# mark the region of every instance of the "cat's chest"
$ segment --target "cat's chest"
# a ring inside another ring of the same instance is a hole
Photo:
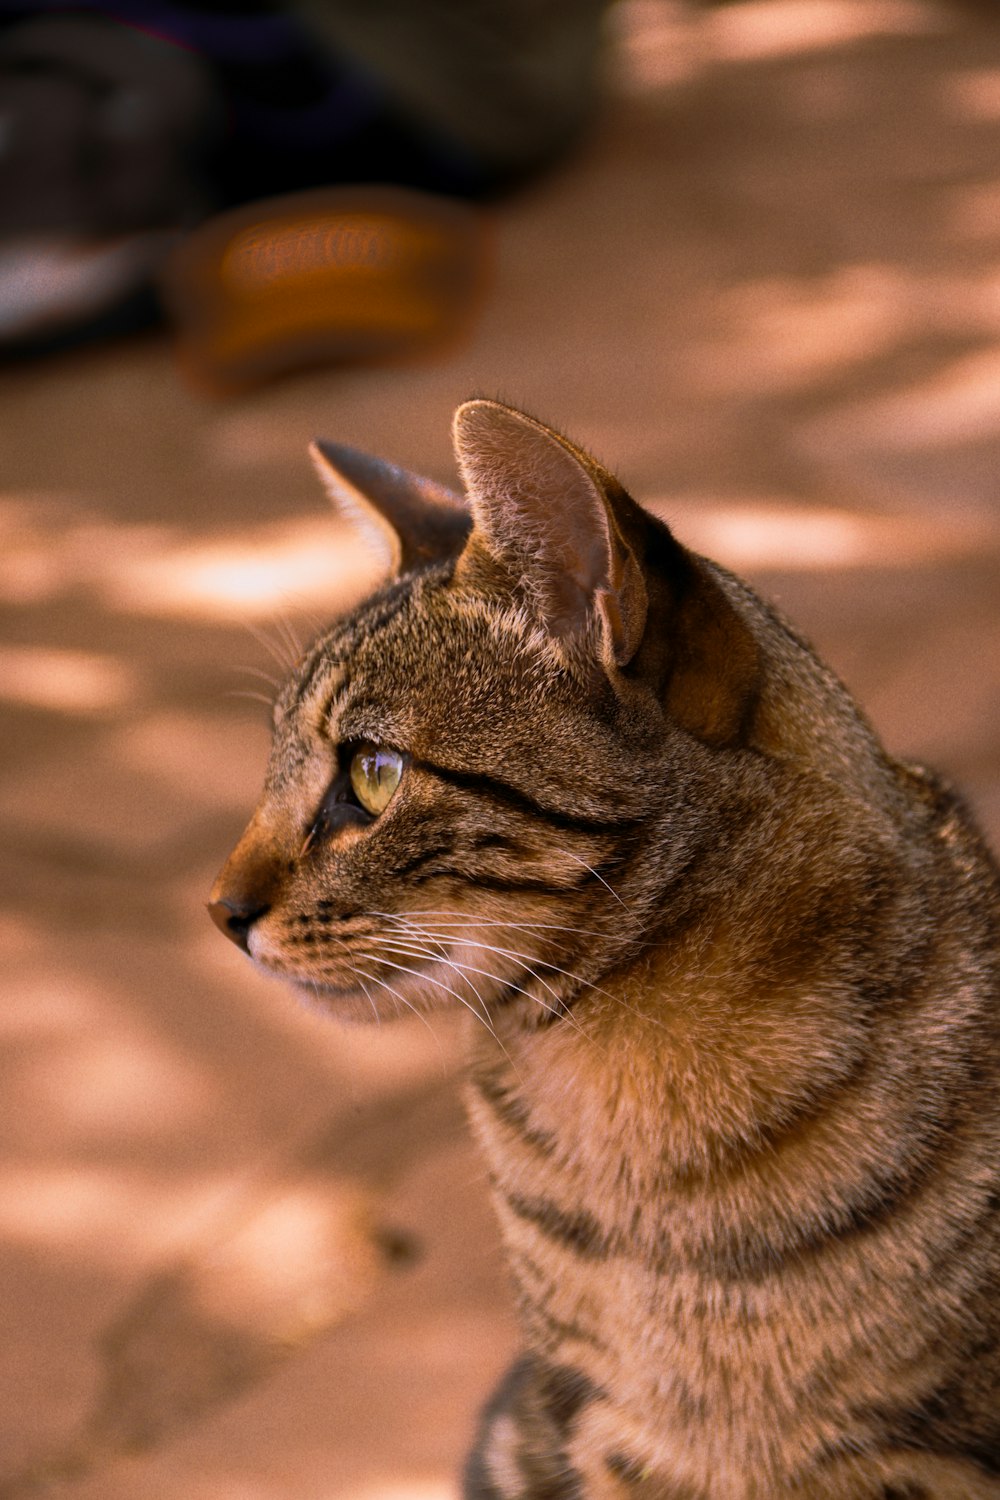
[[[487,1161],[497,1198],[515,1213],[531,1201],[553,1240],[575,1250],[583,1264],[604,1259],[628,1235],[634,1236],[647,1209],[657,1197],[658,1164],[668,1147],[664,1135],[665,1107],[654,1105],[626,1068],[611,1065],[606,1052],[581,1036],[559,1037],[540,1032],[523,1049],[484,1047],[474,1059],[466,1090],[466,1103],[474,1133]]]
[[[752,1286],[721,1282],[712,1270],[697,1266],[698,1247],[709,1239],[719,1201],[708,1187],[703,1195],[670,1189],[670,1109],[651,1112],[628,1085],[595,1073],[569,1050],[536,1067],[495,1065],[474,1072],[466,1093],[470,1117],[488,1168],[505,1247],[528,1343],[544,1360],[582,1371],[634,1437],[645,1463],[694,1486],[731,1469],[729,1495],[740,1496],[749,1453],[766,1468],[769,1437],[759,1418],[765,1408],[782,1421],[786,1449],[804,1459],[818,1440],[814,1413],[803,1399],[821,1366],[850,1357],[853,1334],[839,1306],[824,1307],[817,1288],[797,1276]]]
[[[677,1368],[677,1340],[692,1333],[705,1310],[703,1288],[678,1273],[673,1221],[676,1207],[664,1191],[662,1159],[669,1146],[662,1134],[663,1120],[645,1118],[639,1101],[584,1049],[582,1058],[568,1048],[526,1067],[523,1058],[505,1066],[492,1065],[474,1070],[467,1088],[467,1110],[488,1170],[507,1256],[530,1343],[546,1356],[587,1369],[598,1383],[621,1392],[636,1371]],[[668,1392],[661,1383],[653,1404],[666,1404],[677,1417],[698,1400],[678,1384]],[[653,1391],[634,1392],[639,1403],[649,1410]],[[695,1352],[695,1362],[708,1348],[702,1341]]]

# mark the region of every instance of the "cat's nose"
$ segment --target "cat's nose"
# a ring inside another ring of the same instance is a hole
[[[208,913],[216,926],[245,952],[249,953],[249,933],[254,923],[270,909],[267,904],[255,904],[224,898],[209,902],[207,906]]]
[[[251,929],[279,900],[282,865],[275,851],[280,847],[282,830],[269,807],[262,803],[219,873],[208,895],[207,911],[218,929],[243,951],[249,953]]]

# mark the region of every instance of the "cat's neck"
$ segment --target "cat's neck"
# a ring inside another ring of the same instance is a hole
[[[866,1032],[850,999],[802,986],[778,986],[755,993],[701,974],[684,982],[670,965],[647,958],[603,977],[600,988],[580,993],[569,1012],[536,1028],[513,1008],[493,1013],[493,1033],[473,1023],[470,1074],[473,1119],[488,1151],[511,1135],[549,1143],[550,1162],[615,1192],[622,1182],[622,1161],[645,1162],[658,1178],[646,1190],[711,1177],[745,1155],[750,1142],[765,1147],[776,1131],[806,1112],[860,1066]],[[502,1148],[498,1154],[501,1172],[515,1158]]]

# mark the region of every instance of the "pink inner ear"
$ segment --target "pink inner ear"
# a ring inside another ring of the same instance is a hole
[[[570,446],[555,433],[521,413],[493,402],[473,401],[460,408],[455,419],[456,456],[468,490],[477,530],[496,556],[510,556],[572,580],[589,598],[598,587],[608,584],[611,564],[609,526],[604,502],[594,478]]]
[[[468,490],[477,540],[519,577],[548,630],[560,638],[584,636],[602,595],[608,601],[598,611],[612,637],[614,657],[626,661],[637,643],[635,621],[645,614],[645,593],[641,579],[614,524],[599,467],[553,431],[524,414],[494,402],[478,400],[464,404],[456,414],[454,428],[456,456]],[[624,597],[638,580],[638,594],[631,603]]]

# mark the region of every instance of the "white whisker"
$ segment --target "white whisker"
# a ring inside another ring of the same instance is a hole
[[[275,641],[262,627],[256,626],[248,621],[244,621],[244,627],[280,668],[286,673],[291,672],[298,657],[289,655],[288,641]]]
[[[477,945],[488,951],[521,960],[535,980],[544,985],[560,1004],[565,1005],[565,1001],[555,993],[532,967],[533,963],[559,974],[605,998],[614,1005],[624,1009],[636,1017],[660,1029],[665,1029],[664,1023],[632,1006],[620,996],[575,973],[539,956],[487,943],[476,933]],[[373,912],[371,915],[390,920],[409,928],[415,935],[419,935],[420,928],[410,923],[410,912],[397,914]],[[571,1021],[577,1031],[589,1041],[594,1041],[583,1029],[568,1007],[562,1014]],[[529,927],[534,924],[505,923],[501,921],[486,921],[483,925],[495,927]],[[475,918],[454,922],[455,926],[473,929],[477,926]],[[569,932],[585,931],[581,929],[563,928],[555,924],[546,924]],[[453,925],[449,922],[437,924],[443,927]],[[538,1003],[543,1004],[538,997],[532,996]],[[426,935],[436,941],[431,932]]]
[[[286,613],[276,614],[275,624],[283,640],[292,653],[291,661],[296,662],[302,655],[302,644]]]
[[[564,1013],[547,1004],[529,991],[502,976],[457,959],[442,956],[442,961],[465,974],[473,974],[490,979],[495,983],[522,995],[538,1004],[550,1014],[559,1015]],[[397,940],[387,939],[382,941],[390,951],[406,953],[415,957],[434,957],[425,950],[416,949],[416,937],[410,947]],[[530,975],[544,985],[539,976],[529,969]],[[556,1000],[560,999],[547,985]],[[476,992],[480,1003],[484,1003],[481,996]]]
[[[513,958],[530,966],[536,964],[607,997],[613,1001],[617,998],[577,973],[564,968],[538,955],[528,953],[505,946],[486,943],[477,932],[476,943],[478,947],[501,956]],[[533,973],[534,977],[547,988],[561,1004],[561,999],[539,974]],[[508,924],[497,922],[482,925],[502,927],[508,925],[513,926],[524,926],[528,924]],[[410,929],[430,937],[434,935],[428,930],[425,934],[421,925]],[[478,924],[473,920],[465,924],[469,929],[475,931]]]
[[[438,1049],[443,1067],[445,1063],[444,1053],[439,1035],[435,1031],[428,1018],[424,1015],[394,987],[379,976],[359,969],[350,962],[348,966],[358,979],[375,1012],[376,1019],[381,1024],[380,1019],[369,992],[362,979],[367,979],[389,993],[403,1006],[422,1022],[433,1038]],[[361,954],[362,960],[377,963],[377,956],[369,954]]]
[[[513,1064],[490,1022],[487,1014],[482,1014],[467,1000],[453,988],[434,976],[423,971],[399,964],[381,956],[381,955],[365,955],[368,960],[385,965],[390,968],[409,974],[433,984],[440,989],[449,994],[468,1010],[484,1025],[507,1056],[509,1061]],[[434,955],[422,955],[430,957]]]
[[[405,920],[411,917],[439,919],[438,924],[443,927],[476,926],[506,928],[521,930],[557,931],[581,936],[605,938],[609,935],[605,932],[564,924],[544,922],[528,922],[474,915],[460,915],[441,909],[428,909],[414,908],[398,913],[372,911],[370,915],[391,920]]]
[[[549,983],[538,973],[532,964],[539,963],[548,968],[557,968],[533,955],[523,954],[494,945],[483,943],[477,934],[475,941],[475,946],[496,953],[502,957],[513,957],[520,960],[526,973],[551,995],[556,1005],[549,1005],[539,995],[533,994],[512,980],[507,980],[502,976],[454,958],[446,958],[445,961],[467,973],[475,973],[524,996],[550,1014],[568,1020],[573,1029],[588,1041],[592,1041],[563,999]],[[418,929],[407,923],[412,941],[419,942],[422,936]],[[395,949],[401,946],[398,939],[390,938],[381,940],[388,946]],[[589,983],[576,976],[568,976],[583,984]],[[441,946],[439,940],[431,938],[437,946]]]
[[[348,966],[357,979],[365,995],[372,1010],[373,1016],[377,1024],[381,1026],[381,1019],[374,1001],[365,983],[365,978],[375,978],[365,974],[352,964]]]
[[[568,851],[564,850],[564,854],[590,872],[609,892],[616,901],[627,911],[632,912],[627,904],[600,873],[584,860]]]
[[[251,690],[226,690],[223,696],[230,698],[235,698],[252,701],[263,704],[270,711],[273,707],[273,699],[268,695]]]
[[[241,675],[249,675],[257,678],[269,684],[276,692],[280,691],[283,685],[282,681],[271,674],[256,666],[242,665],[233,669]]]

